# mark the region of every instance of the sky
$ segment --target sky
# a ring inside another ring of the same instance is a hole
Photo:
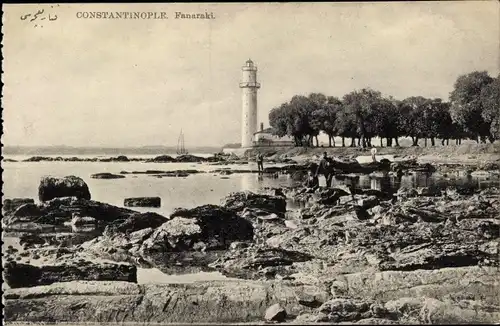
[[[241,91],[238,86],[245,61],[251,58],[258,67],[258,79],[261,85],[258,95],[258,120],[268,126],[268,111],[296,95],[317,92],[340,97],[351,91],[368,87],[399,99],[411,96],[440,97],[447,100],[457,76],[476,70],[486,70],[493,76],[498,76],[500,48],[499,39],[500,5],[498,1],[458,2],[323,3],[179,4],[76,4],[42,5],[4,4],[3,27],[3,94],[4,146],[43,146],[52,145],[118,147],[159,145],[174,146],[182,128],[187,146],[219,146],[240,141],[241,115]],[[138,11],[165,12],[169,19],[77,19],[77,12]],[[195,20],[173,19],[177,11],[186,13],[213,12],[215,19]],[[30,19],[41,8],[44,12],[31,23]]]

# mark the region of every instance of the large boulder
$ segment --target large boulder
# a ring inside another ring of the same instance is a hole
[[[216,259],[218,250],[226,250],[233,241],[249,241],[253,239],[253,227],[250,222],[238,216],[233,212],[216,205],[205,205],[190,209],[178,209],[167,218],[157,214],[149,213],[132,215],[125,221],[116,221],[107,226],[102,236],[81,245],[80,249],[88,255],[118,261],[132,262],[145,267],[154,266],[167,273],[174,273],[190,271],[194,272],[208,269],[207,265]]]
[[[118,233],[129,234],[143,229],[150,228],[155,229],[160,226],[168,220],[166,217],[156,213],[150,212],[145,213],[138,213],[130,215],[127,219],[123,220],[117,220],[108,225],[104,231],[104,234],[110,236]]]
[[[286,211],[286,199],[282,196],[273,196],[262,194],[258,194],[248,191],[243,192],[237,192],[231,193],[221,201],[221,205],[226,208],[235,212],[240,213],[247,209],[258,209],[266,212],[269,214],[273,213],[279,216],[283,216]]]
[[[253,228],[250,222],[238,216],[233,212],[219,206],[213,205],[205,205],[190,209],[178,209],[170,216],[170,220],[164,223],[158,228],[153,233],[142,245],[142,251],[149,252],[149,251],[174,252],[199,250],[226,249],[234,241],[239,241],[251,240],[253,237]]]
[[[99,281],[118,281],[137,282],[137,267],[123,264],[111,264],[107,263],[99,264],[82,261],[77,262],[72,262],[55,265],[47,265],[39,267],[27,264],[18,264],[15,262],[9,262],[4,267],[4,279],[11,288],[30,287],[61,282],[66,282],[78,280]]]
[[[75,176],[67,176],[62,178],[58,177],[54,177],[48,176],[41,179],[38,191],[39,195],[39,200],[43,202],[48,201],[55,198],[64,197],[76,197],[82,199],[91,200],[91,195],[88,186],[83,179]]]

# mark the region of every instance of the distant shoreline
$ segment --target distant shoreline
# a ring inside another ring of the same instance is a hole
[[[131,147],[83,147],[61,146],[4,146],[2,149],[2,155],[20,155],[33,156],[56,155],[140,155],[175,155],[178,149],[174,146],[153,146]],[[188,152],[200,154],[211,154],[220,152],[223,147],[221,146],[197,146],[193,147],[187,148]]]
[[[219,155],[198,153],[196,154],[174,154],[150,155],[150,157],[140,156],[146,154],[127,155],[110,156],[102,155],[103,156],[81,155],[62,154],[42,155],[28,155],[24,154],[18,155],[3,155],[2,162],[135,162],[168,163],[187,163],[210,162],[218,162],[221,158]]]

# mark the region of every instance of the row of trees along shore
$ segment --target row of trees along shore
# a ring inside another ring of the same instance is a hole
[[[329,146],[336,146],[334,137],[342,137],[342,147],[346,146],[346,138],[351,140],[349,146],[372,147],[372,138],[379,137],[381,147],[385,138],[387,146],[399,146],[398,137],[411,137],[413,146],[418,146],[418,141],[423,138],[426,146],[429,138],[431,146],[435,145],[436,139],[440,139],[442,145],[448,145],[450,140],[455,140],[455,144],[460,144],[463,139],[472,139],[480,143],[493,142],[500,139],[500,75],[494,79],[485,72],[476,71],[458,77],[447,102],[439,98],[432,99],[419,96],[409,97],[403,100],[398,100],[390,96],[385,98],[380,92],[367,88],[348,93],[341,99],[319,93],[313,93],[308,96],[295,95],[290,101],[272,109],[269,115],[269,121],[274,133],[281,137],[287,135],[293,138],[296,146],[315,146],[319,146],[318,135],[322,132],[329,136]]]

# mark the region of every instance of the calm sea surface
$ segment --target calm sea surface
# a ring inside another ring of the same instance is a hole
[[[204,204],[219,204],[221,199],[231,192],[243,190],[255,191],[263,187],[292,185],[292,180],[288,176],[280,175],[278,179],[268,178],[260,178],[254,173],[241,173],[223,176],[218,173],[209,173],[214,170],[227,168],[245,170],[257,170],[256,164],[252,162],[248,164],[238,165],[216,165],[193,163],[153,163],[131,162],[3,162],[4,198],[25,197],[37,199],[39,181],[44,176],[63,176],[74,175],[80,177],[88,184],[92,199],[123,207],[124,197],[160,196],[162,200],[162,208],[133,208],[137,210],[157,212],[161,214],[168,214],[176,207],[192,208]],[[122,179],[94,179],[89,176],[96,173],[107,172],[118,174],[122,171],[139,171],[154,170],[171,171],[188,169],[203,171],[207,173],[193,174],[186,177],[168,177],[158,178],[147,174],[127,175]],[[19,160],[27,157],[5,157]]]
[[[158,212],[167,215],[176,207],[192,208],[204,204],[219,204],[222,198],[232,192],[245,190],[256,191],[264,187],[292,186],[296,184],[289,175],[279,175],[278,179],[267,176],[260,177],[255,173],[237,173],[225,176],[210,171],[222,169],[257,170],[255,162],[241,165],[213,165],[206,163],[154,163],[132,162],[62,162],[2,162],[4,184],[3,188],[4,198],[27,197],[37,200],[39,180],[44,176],[63,176],[74,175],[80,177],[88,184],[92,199],[119,206],[123,205],[124,197],[159,196],[162,200],[162,208],[138,208],[137,210]],[[394,190],[401,186],[412,187],[433,186],[442,187],[457,185],[483,188],[500,185],[499,175],[490,174],[469,176],[457,173],[447,175],[414,173],[402,177],[400,181],[390,177],[381,178],[376,176],[361,175],[358,180],[335,179],[333,184],[355,183],[355,187],[385,190]],[[192,174],[186,177],[167,177],[159,178],[144,174],[128,174],[122,179],[90,179],[91,174],[106,172],[118,174],[122,171],[141,171],[152,170],[173,171],[187,169],[201,170],[207,173]],[[28,157],[12,156],[7,158],[21,160]],[[324,185],[324,179],[320,177],[320,184]],[[140,157],[149,157],[142,154]],[[364,157],[359,161],[365,161]]]

